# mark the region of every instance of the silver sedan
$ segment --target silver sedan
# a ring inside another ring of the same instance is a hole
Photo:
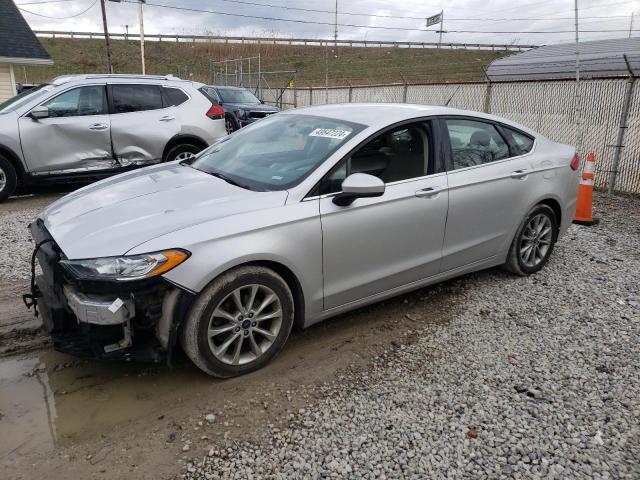
[[[36,302],[56,349],[86,357],[167,361],[179,343],[195,365],[213,376],[230,377],[261,368],[281,350],[293,328],[303,328],[334,315],[476,270],[502,265],[517,275],[534,274],[548,262],[555,243],[572,221],[576,203],[579,160],[573,147],[552,142],[524,126],[491,115],[439,107],[385,104],[324,105],[282,112],[225,137],[190,160],[157,165],[104,180],[67,195],[44,210],[31,225],[42,273],[27,300]]]

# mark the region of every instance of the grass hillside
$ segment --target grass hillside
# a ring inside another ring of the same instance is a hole
[[[484,79],[482,67],[505,53],[473,50],[339,47],[335,49],[329,46],[328,56],[330,85],[390,83],[406,81],[410,83],[471,81]],[[185,73],[195,80],[209,82],[209,59],[220,60],[261,55],[262,70],[297,70],[297,86],[325,86],[325,47],[314,46],[200,43],[164,41],[145,43],[148,74],[176,74],[179,68],[180,76],[185,78]],[[52,67],[19,67],[16,71],[16,82],[42,82],[58,75],[77,73],[102,73],[106,71],[106,52],[104,41],[99,39],[41,38],[41,42],[50,54],[55,63]],[[140,73],[140,58],[139,43],[135,41],[112,40],[114,71],[118,73]],[[284,86],[288,79],[273,77],[270,81],[272,87]]]

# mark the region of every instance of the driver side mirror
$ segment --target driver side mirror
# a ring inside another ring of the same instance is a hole
[[[333,203],[339,206],[347,206],[353,203],[358,198],[378,197],[383,195],[385,191],[385,184],[381,179],[372,175],[361,173],[354,173],[345,178],[342,184],[342,192],[337,195],[333,198]]]
[[[41,105],[37,106],[30,111],[29,116],[33,119],[35,120],[47,118],[50,116],[49,113],[49,108],[45,106]]]

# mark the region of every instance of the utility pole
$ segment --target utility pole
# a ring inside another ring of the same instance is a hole
[[[438,48],[441,48],[442,38],[442,36],[444,28],[444,11],[441,11],[440,18],[440,26],[439,39],[439,43]]]
[[[631,13],[631,18],[629,32],[628,38],[631,38],[632,34],[632,30],[634,17],[634,12]]]
[[[108,73],[113,74],[112,57],[110,42],[107,25],[106,10],[105,6],[106,0],[100,0],[101,6],[103,24],[103,28],[105,37],[107,53],[107,61]]]
[[[125,40],[128,40],[129,32],[129,25],[125,25]]]
[[[335,46],[337,46],[338,32],[338,0],[336,0],[335,5],[335,19],[334,40]]]
[[[141,66],[142,74],[145,75],[146,73],[145,60],[144,37],[144,30],[143,9],[143,5],[146,0],[139,0],[139,13],[140,35],[140,39],[141,61]]]

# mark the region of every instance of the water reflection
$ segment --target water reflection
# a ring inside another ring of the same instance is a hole
[[[180,401],[181,397],[194,388],[211,385],[211,380],[187,363],[173,369],[160,365],[87,362],[52,351],[46,351],[35,355],[0,360],[0,459],[5,461],[12,455],[26,454],[31,451],[45,451],[69,440],[79,440],[92,437],[108,431],[115,425],[149,415],[161,415],[163,410]]]

